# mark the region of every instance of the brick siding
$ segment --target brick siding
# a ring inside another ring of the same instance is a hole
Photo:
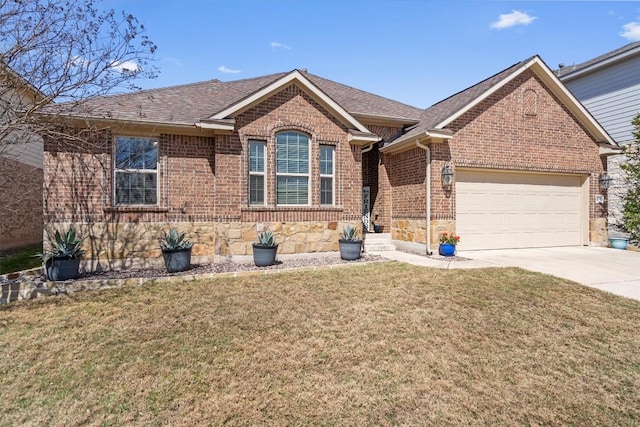
[[[247,231],[265,223],[278,222],[282,224],[305,223],[319,234],[312,238],[319,240],[303,245],[286,243],[287,239],[300,239],[299,235],[280,234],[284,249],[333,250],[343,223],[359,224],[361,215],[361,191],[362,183],[361,148],[349,144],[347,128],[296,84],[291,84],[257,105],[236,116],[236,131],[229,135],[204,136],[171,134],[145,134],[158,137],[159,206],[147,207],[113,206],[113,134],[129,135],[126,131],[97,133],[85,142],[54,140],[45,141],[45,220],[50,228],[74,224],[92,236],[87,245],[88,257],[123,258],[129,256],[158,256],[156,236],[171,224],[191,230],[203,239],[203,227],[213,236],[197,251],[202,255],[234,255],[234,249],[246,255],[247,239],[256,235]],[[310,173],[311,205],[302,207],[281,207],[276,205],[275,142],[276,132],[294,130],[309,134],[311,142]],[[265,206],[248,206],[248,142],[251,138],[266,141],[266,166],[267,200]],[[320,206],[319,173],[319,144],[335,146],[335,206]],[[137,129],[136,135],[145,135],[144,129]],[[227,234],[229,230],[244,230],[240,233]],[[328,231],[323,234],[318,227]]]
[[[441,187],[440,170],[444,165],[450,164],[455,168],[462,167],[559,173],[577,173],[590,176],[589,212],[590,220],[606,217],[607,204],[595,204],[594,196],[601,193],[598,184],[598,175],[606,169],[599,155],[599,147],[574,117],[531,71],[527,70],[457,119],[449,127],[455,134],[450,142],[431,144],[431,223],[455,219],[455,182],[452,191],[446,191]],[[425,166],[426,158],[424,150],[416,148],[392,156],[388,166],[391,180],[394,222],[403,220],[424,219],[426,211],[424,200],[426,196],[425,177]]]
[[[377,224],[382,226],[382,232],[389,232],[391,223],[391,187],[387,170],[387,163],[390,157],[382,155],[379,151],[379,145],[394,139],[402,133],[402,128],[392,127],[386,127],[378,125],[371,125],[364,123],[368,129],[383,139],[379,144],[375,144],[372,150],[363,155],[363,186],[369,186],[371,193],[371,207],[372,219],[375,219],[375,215],[378,215]]]
[[[42,241],[43,230],[42,195],[43,170],[11,159],[0,157],[0,250],[4,250],[24,246]]]

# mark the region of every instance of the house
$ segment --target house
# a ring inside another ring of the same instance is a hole
[[[601,124],[618,145],[623,146],[634,140],[633,133],[632,119],[640,113],[640,42],[634,42],[577,65],[561,66],[556,72],[560,79],[574,95]],[[624,161],[623,154],[609,157],[608,169],[613,181],[608,193],[609,219],[610,226],[620,222],[624,195],[626,194],[624,181],[621,176],[620,163]]]
[[[42,94],[7,66],[0,63],[0,123],[0,251],[42,242],[43,236],[43,209],[42,194],[43,172],[43,140],[33,133],[23,131],[19,118],[14,113],[43,99]]]
[[[82,138],[45,139],[45,226],[50,229],[75,225],[87,236],[88,268],[116,268],[134,259],[152,260],[160,256],[156,238],[170,226],[179,226],[195,243],[193,256],[209,259],[250,254],[258,231],[268,228],[276,233],[281,253],[323,252],[336,250],[343,225],[364,223],[368,229],[372,214],[397,245],[431,251],[437,248],[438,235],[445,231],[462,235],[461,249],[603,244],[606,240],[606,205],[601,202],[600,176],[606,169],[604,160],[616,144],[536,55],[424,110],[343,85],[301,70],[229,82],[213,81],[92,99],[79,108],[64,112]]]

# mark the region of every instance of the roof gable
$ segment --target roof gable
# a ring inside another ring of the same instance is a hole
[[[308,79],[298,70],[293,71],[277,79],[269,84],[209,117],[208,120],[222,120],[231,118],[248,109],[279,91],[292,83],[298,84],[301,88],[309,93],[340,120],[348,126],[361,132],[369,132],[368,129],[357,120],[339,104],[330,97]]]
[[[406,133],[390,143],[382,150],[391,152],[402,151],[404,147],[411,148],[415,142],[422,138],[427,138],[438,131],[444,130],[447,126],[527,70],[531,70],[564,105],[599,143],[605,143],[611,145],[617,145],[604,129],[561,82],[548,66],[537,55],[520,62],[469,88],[433,105],[424,111],[419,124],[413,127]]]

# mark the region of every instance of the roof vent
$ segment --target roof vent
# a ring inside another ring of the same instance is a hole
[[[308,70],[305,68],[298,70],[303,73],[308,73]]]
[[[565,64],[563,63],[561,63],[557,66],[561,69],[565,67]]]

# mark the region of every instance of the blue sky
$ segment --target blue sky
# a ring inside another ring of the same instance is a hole
[[[640,1],[445,1],[391,0],[382,1],[330,0],[232,0],[222,1],[186,0],[104,0],[103,6],[133,13],[145,26],[147,35],[158,45],[156,66],[161,70],[158,79],[138,82],[142,88],[153,88],[213,79],[228,81],[303,68],[316,75],[419,107],[424,108],[537,53],[554,70],[560,62],[568,65],[585,61],[640,39]]]

